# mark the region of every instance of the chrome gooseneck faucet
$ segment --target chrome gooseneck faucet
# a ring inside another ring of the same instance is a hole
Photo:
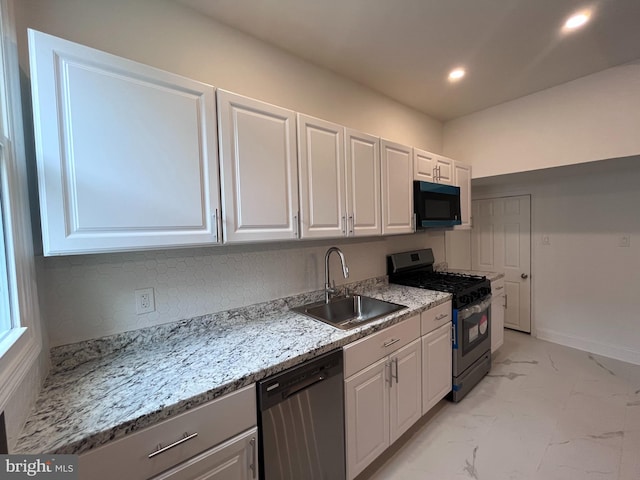
[[[325,303],[328,303],[333,295],[336,293],[335,282],[331,283],[330,280],[329,264],[329,260],[331,253],[336,252],[339,256],[341,263],[344,279],[348,278],[349,274],[349,270],[346,264],[345,258],[343,252],[339,248],[335,247],[330,247],[327,251],[325,255]]]

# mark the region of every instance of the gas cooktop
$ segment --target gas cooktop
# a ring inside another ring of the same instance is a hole
[[[433,272],[434,257],[431,249],[424,249],[415,251],[392,254],[387,257],[387,272],[389,276],[389,282],[413,287],[452,293],[453,297],[453,308],[458,309],[462,308],[488,296],[491,292],[490,282],[486,277],[445,272]]]

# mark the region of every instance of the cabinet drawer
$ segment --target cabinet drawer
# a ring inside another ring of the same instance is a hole
[[[451,301],[444,303],[421,313],[421,334],[424,335],[438,328],[452,320],[452,305]]]
[[[88,452],[79,457],[79,470],[80,478],[90,478],[96,480],[120,478],[133,479],[145,479],[164,471],[256,425],[256,402],[255,385],[251,385],[177,416]],[[148,456],[157,450],[159,446],[165,447],[181,440],[185,434],[189,435],[198,435],[150,458]]]
[[[344,374],[345,378],[350,376],[387,355],[408,344],[420,336],[420,315],[415,315],[399,323],[374,334],[352,343],[344,347]]]
[[[505,292],[504,287],[504,277],[499,279],[498,279],[491,282],[491,292],[492,296],[497,297],[497,296],[504,295]]]

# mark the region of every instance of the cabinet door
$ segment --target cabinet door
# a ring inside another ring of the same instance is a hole
[[[298,189],[295,120],[295,112],[218,89],[217,95],[221,162],[223,229],[224,241],[228,243],[291,239],[298,238]]]
[[[421,371],[422,367],[420,338],[399,350],[390,357],[391,363],[391,378],[392,386],[390,390],[390,443],[394,442],[422,416],[422,393],[421,389],[422,379]]]
[[[381,140],[382,194],[382,220],[383,224],[382,231],[384,235],[410,233],[414,231],[413,218],[413,191],[412,187],[413,177],[412,148],[385,140]]]
[[[346,195],[344,135],[344,127],[336,124],[304,115],[298,114],[298,149],[299,173],[301,238],[341,237],[346,235]]]
[[[456,161],[454,166],[455,178],[455,185],[460,187],[461,219],[461,225],[454,227],[458,229],[467,229],[471,228],[471,166],[460,163]]]
[[[385,358],[349,378],[345,382],[345,416],[347,471],[347,478],[351,480],[357,475],[387,448],[389,444],[389,394],[388,359]]]
[[[500,279],[491,283],[492,298],[491,307],[490,327],[491,329],[491,351],[492,353],[502,346],[504,339],[505,298],[504,279]]]
[[[153,480],[246,480],[257,478],[258,467],[257,446],[257,427],[248,431],[221,444],[153,478]]]
[[[183,245],[217,243],[216,215],[219,207],[217,153],[215,119],[215,89],[211,86],[29,29],[29,44],[37,165],[38,169],[44,255],[54,255],[144,249]]]
[[[371,236],[380,235],[382,231],[381,222],[381,206],[380,195],[381,191],[380,174],[380,138],[346,128],[347,199],[347,227],[349,236]]]
[[[422,414],[425,414],[452,390],[452,353],[451,330],[451,321],[428,334],[422,337]]]
[[[436,155],[426,151],[415,148],[413,150],[414,180],[431,182],[435,182],[434,175],[434,170],[436,166]]]
[[[440,155],[436,155],[435,158],[436,177],[435,182],[442,184],[454,185],[454,160]]]

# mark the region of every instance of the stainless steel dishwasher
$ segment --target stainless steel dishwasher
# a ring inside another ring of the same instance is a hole
[[[259,426],[260,478],[264,480],[343,480],[346,476],[344,433],[344,408],[343,357],[342,350],[336,350],[258,382],[258,418]]]

